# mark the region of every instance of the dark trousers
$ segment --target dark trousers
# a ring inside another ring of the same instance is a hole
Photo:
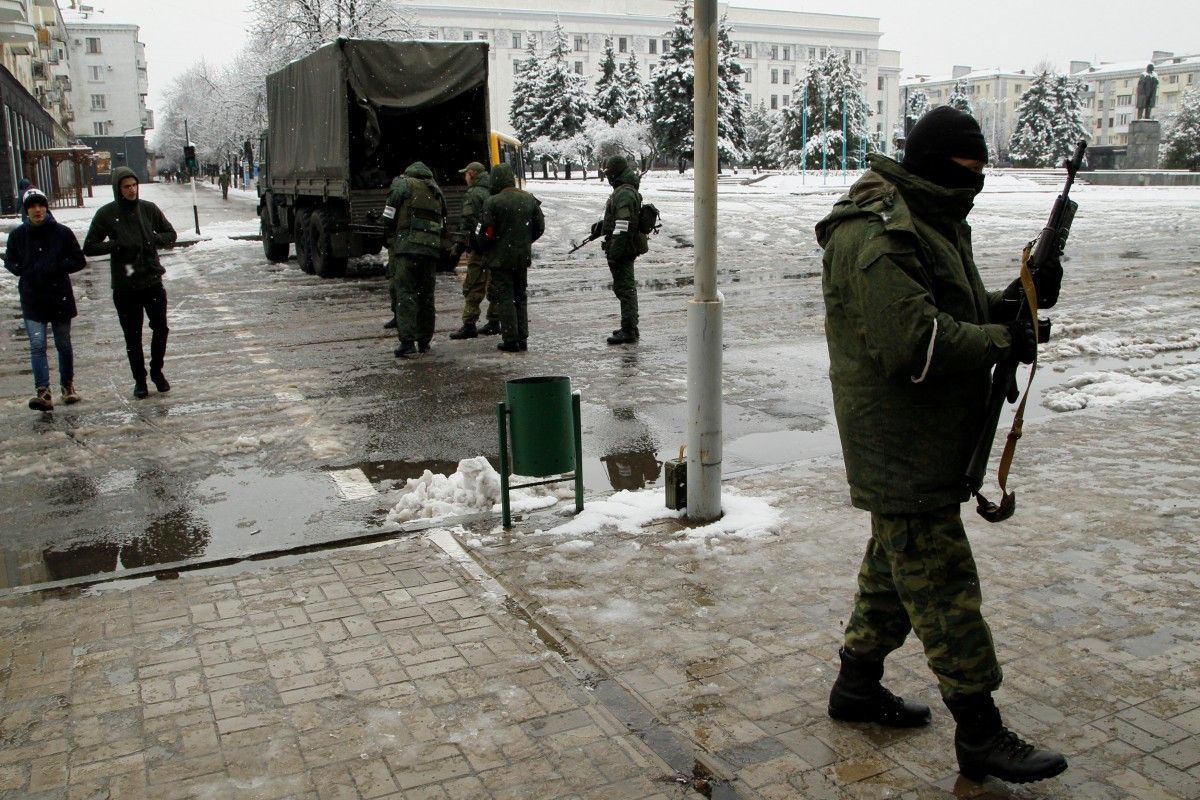
[[[508,344],[515,344],[528,339],[527,290],[527,267],[511,269],[494,269],[490,271],[490,278],[493,295],[493,302],[497,309],[503,341]]]
[[[152,332],[150,363],[150,372],[162,372],[169,330],[167,324],[167,295],[162,284],[150,288],[114,291],[113,298],[125,339],[127,354],[132,374],[136,381],[145,381],[147,373],[142,346],[143,313]]]

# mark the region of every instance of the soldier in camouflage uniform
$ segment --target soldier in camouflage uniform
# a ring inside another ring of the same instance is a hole
[[[484,204],[479,224],[478,246],[484,253],[484,265],[488,269],[493,286],[493,301],[498,307],[503,341],[496,348],[505,352],[522,352],[528,350],[527,275],[531,262],[531,245],[544,234],[545,222],[539,200],[529,193],[516,187],[514,174],[509,164],[503,163],[492,168],[490,178],[492,195]]]
[[[974,118],[944,106],[925,115],[909,134],[903,165],[877,154],[870,157],[871,168],[816,227],[824,255],[823,287],[835,409],[853,505],[871,512],[872,534],[858,574],[858,590],[840,653],[841,669],[830,695],[829,714],[836,719],[912,728],[929,722],[929,707],[898,698],[881,685],[884,659],[915,630],[946,703],[957,723],[954,745],[962,774],[978,781],[990,774],[1015,783],[1039,780],[1061,773],[1067,765],[1061,754],[1032,747],[1006,728],[990,696],[1002,680],[990,631],[982,616],[978,575],[960,515],[960,504],[970,496],[963,475],[983,420],[991,367],[1011,354],[1028,363],[1037,349],[1031,323],[1013,321],[1017,288],[988,294],[974,265],[967,216],[982,185],[988,150]],[[1051,269],[1037,289],[1052,306],[1059,286]]]
[[[446,205],[444,197],[429,168],[419,161],[409,166],[402,175],[393,181],[382,216],[386,234],[390,237],[388,271],[394,291],[397,328],[400,344],[394,352],[397,357],[406,358],[418,350],[423,353],[429,350],[435,322],[434,294],[436,270],[441,256],[442,233],[446,222]]]
[[[642,198],[638,191],[640,179],[623,156],[612,156],[605,162],[604,172],[613,190],[606,204],[603,220],[597,222],[592,228],[605,236],[601,246],[606,253],[613,282],[613,290],[620,304],[620,328],[606,339],[609,345],[632,343],[639,340],[637,286],[634,274],[634,263],[637,257],[648,252],[647,234],[642,233],[639,226]]]
[[[448,337],[455,340],[475,338],[479,335],[494,335],[500,332],[497,305],[492,295],[488,271],[484,265],[483,255],[471,243],[482,212],[483,205],[490,196],[490,177],[482,163],[474,161],[461,171],[468,185],[463,207],[461,230],[465,240],[461,246],[469,253],[467,271],[463,284],[464,305],[462,326]],[[481,330],[476,327],[481,311],[481,304],[486,296],[488,300],[487,323]]]

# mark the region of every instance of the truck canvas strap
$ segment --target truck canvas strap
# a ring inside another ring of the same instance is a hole
[[[1035,344],[1035,356],[1031,365],[1025,389],[1015,412],[1013,422],[1007,437],[997,471],[998,484],[1001,490],[1001,498],[999,504],[989,501],[979,491],[974,492],[977,502],[977,513],[988,521],[993,523],[1005,520],[1012,516],[1016,508],[1015,491],[1011,492],[1007,491],[1007,480],[1016,449],[1017,442],[1022,436],[1024,412],[1037,367],[1036,346]],[[1030,312],[1034,331],[1038,331],[1038,309],[1036,288],[1028,264],[1033,246],[1032,241],[1023,249],[1020,278]]]

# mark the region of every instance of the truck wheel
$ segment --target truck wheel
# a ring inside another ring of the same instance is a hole
[[[312,261],[315,273],[322,278],[342,277],[345,273],[347,264],[347,257],[334,255],[333,248],[334,216],[328,209],[320,209],[312,214],[309,229]]]
[[[295,246],[297,262],[303,272],[313,275],[314,269],[310,233],[310,212],[306,209],[297,209],[295,213]]]
[[[289,245],[287,241],[279,242],[275,241],[275,228],[269,221],[269,212],[264,208],[260,217],[260,232],[262,240],[264,253],[267,260],[274,263],[286,262],[289,254]]]

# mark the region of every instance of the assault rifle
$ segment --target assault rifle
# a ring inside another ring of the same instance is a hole
[[[1006,402],[1015,403],[1020,393],[1016,378],[1018,358],[1010,357],[995,366],[989,391],[984,422],[965,474],[966,485],[978,500],[977,512],[990,522],[999,522],[1011,517],[1016,507],[1015,493],[1006,490],[1007,476],[1017,441],[1021,436],[1025,404],[1036,367],[1036,358],[1032,365],[1025,395],[1017,409],[998,468],[998,479],[1002,494],[999,505],[987,500],[979,493],[987,466],[1001,413]],[[1028,244],[1023,252],[1021,280],[1024,288],[1014,319],[1030,319],[1036,327],[1038,343],[1049,341],[1050,324],[1048,320],[1038,321],[1036,314],[1036,293],[1032,276],[1062,257],[1077,206],[1068,196],[1086,151],[1086,142],[1081,141],[1064,165],[1067,171],[1065,187],[1056,200],[1047,223],[1035,241]]]
[[[592,241],[602,237],[604,233],[597,234],[593,232],[585,239],[577,243],[572,238],[573,247],[568,252],[568,254],[572,254],[588,244]]]

